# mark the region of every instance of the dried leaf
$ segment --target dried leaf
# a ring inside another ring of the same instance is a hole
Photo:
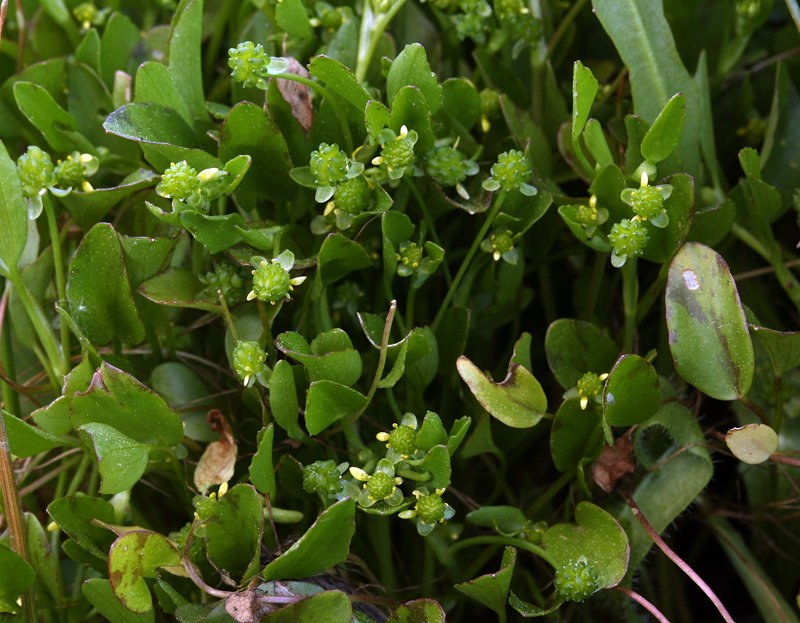
[[[312,106],[309,87],[303,84],[291,80],[281,79],[277,79],[277,85],[284,99],[290,104],[293,115],[296,119],[306,135],[310,129],[313,123],[313,117]],[[289,65],[287,69],[284,73],[291,73],[306,78],[310,78],[310,74],[305,67],[292,57],[288,57]]]
[[[596,483],[606,492],[611,492],[617,479],[625,474],[634,472],[635,464],[632,457],[633,453],[633,448],[631,440],[631,434],[634,428],[631,428],[620,438],[615,442],[614,446],[606,446],[600,457],[592,466],[592,474]]]
[[[198,463],[194,476],[194,484],[199,491],[204,492],[210,486],[226,482],[232,478],[237,457],[237,445],[231,431],[230,427],[221,411],[214,409],[208,412],[207,420],[213,429],[220,434],[220,439],[212,442],[207,446]]]

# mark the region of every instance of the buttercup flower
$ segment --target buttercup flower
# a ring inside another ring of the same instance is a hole
[[[415,160],[414,147],[418,139],[417,133],[403,125],[399,135],[389,128],[382,129],[378,136],[378,140],[382,146],[381,155],[372,159],[372,164],[376,166],[385,166],[388,175],[391,180],[396,180],[402,178],[407,168],[412,165]]]
[[[377,440],[386,442],[387,453],[385,457],[395,463],[409,458],[418,450],[417,446],[418,424],[416,416],[410,413],[406,413],[403,417],[400,425],[394,424],[392,433],[381,432],[376,435]]]
[[[508,190],[518,189],[522,194],[529,196],[535,195],[537,191],[535,187],[527,184],[532,172],[531,164],[522,152],[513,149],[499,155],[497,163],[491,167],[491,176],[483,182],[483,188],[489,191],[494,191],[499,189]]]
[[[646,231],[639,217],[636,216],[632,219],[624,219],[618,223],[614,224],[608,237],[609,242],[613,248],[611,258],[612,265],[618,268],[625,264],[629,256],[641,255],[649,239]]]
[[[602,396],[603,382],[609,377],[608,373],[598,375],[592,372],[586,372],[579,380],[575,388],[571,388],[564,393],[563,398],[568,399],[580,397],[580,408],[585,410],[588,405],[590,399],[597,403],[602,403]]]
[[[498,261],[502,259],[512,265],[516,264],[518,260],[518,252],[514,245],[514,241],[513,232],[503,227],[499,227],[487,238],[482,241],[481,248],[484,251],[492,254],[494,261]]]
[[[656,227],[663,228],[668,225],[669,219],[663,204],[671,195],[673,187],[667,184],[654,186],[648,186],[648,173],[644,170],[641,175],[640,188],[636,189],[627,188],[622,191],[620,197],[622,201],[631,206],[635,214],[643,221],[649,220]]]
[[[461,184],[468,175],[475,175],[479,170],[478,165],[470,160],[466,160],[463,153],[457,150],[455,146],[441,146],[433,149],[425,155],[425,167],[427,174],[441,186],[446,187],[455,187],[458,194],[465,200],[469,200],[469,194]]]
[[[593,236],[597,228],[608,220],[609,214],[607,208],[597,208],[597,199],[596,195],[592,195],[589,201],[589,206],[578,205],[576,215],[577,221],[583,228],[590,239]]]
[[[251,257],[251,262],[256,268],[252,271],[253,277],[253,289],[247,296],[248,301],[258,298],[260,301],[274,304],[283,299],[288,298],[289,292],[293,290],[293,286],[301,284],[306,278],[305,276],[290,278],[289,271],[294,263],[294,256],[292,252],[286,250],[270,262],[259,256]]]
[[[262,375],[266,369],[266,352],[259,346],[258,342],[252,341],[239,340],[236,344],[232,355],[233,365],[237,373],[242,380],[245,387],[252,386],[257,376]]]
[[[422,537],[428,534],[436,527],[437,523],[441,523],[452,518],[455,514],[455,510],[441,499],[445,489],[436,489],[433,494],[429,493],[426,487],[422,486],[412,492],[417,499],[415,509],[403,511],[398,514],[399,518],[408,519],[417,518],[417,531]]]
[[[397,506],[403,501],[403,494],[396,486],[403,483],[402,478],[395,476],[394,464],[389,459],[380,459],[372,475],[369,475],[361,469],[356,467],[349,467],[351,475],[364,483],[362,492],[357,501],[362,506],[367,508],[379,501],[384,501],[391,506]]]

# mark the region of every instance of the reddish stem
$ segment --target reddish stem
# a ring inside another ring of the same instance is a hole
[[[770,455],[770,459],[776,462],[784,463],[790,465],[797,467],[800,467],[800,458],[796,458],[777,453]]]
[[[727,623],[736,623],[733,619],[719,599],[712,590],[693,569],[674,552],[663,540],[648,522],[633,499],[629,491],[622,489],[621,493],[631,509],[634,515],[648,533],[653,541],[709,598],[718,610]]]
[[[635,601],[647,610],[661,623],[671,623],[654,605],[641,595],[630,589],[620,585],[616,586],[612,587],[612,589],[622,593]]]

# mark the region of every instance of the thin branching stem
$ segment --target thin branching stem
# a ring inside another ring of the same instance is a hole
[[[671,623],[654,605],[641,595],[630,589],[621,585],[617,585],[611,589],[613,589],[629,597],[638,603],[649,612],[661,623]]]

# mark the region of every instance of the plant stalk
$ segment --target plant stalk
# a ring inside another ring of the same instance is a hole
[[[44,209],[46,216],[51,239],[52,250],[54,262],[56,284],[58,301],[67,301],[65,271],[60,234],[51,199],[49,193],[45,193],[43,200]],[[70,370],[70,334],[69,327],[62,321],[60,329],[60,334],[63,366],[65,371]]]
[[[635,344],[635,335],[637,323],[637,312],[639,293],[639,286],[637,270],[637,257],[630,257],[622,268],[623,286],[623,303],[625,319],[623,343],[623,351],[626,353],[633,353]]]

